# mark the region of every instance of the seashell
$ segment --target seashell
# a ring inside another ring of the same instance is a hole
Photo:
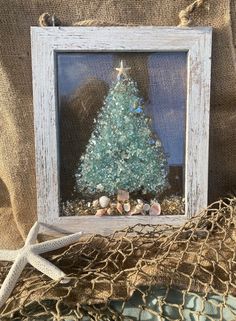
[[[98,209],[96,212],[95,216],[101,217],[102,216],[106,215],[107,213],[107,209],[105,208],[101,208],[103,209]]]
[[[144,214],[143,209],[143,205],[142,204],[138,204],[138,206],[137,204],[131,212],[131,215]]]
[[[116,208],[117,203],[115,202],[111,202],[110,205],[110,207]]]
[[[108,215],[112,215],[114,213],[114,209],[112,208],[108,208],[107,213]]]
[[[117,200],[120,201],[124,202],[129,200],[129,192],[124,190],[118,190],[117,196]]]
[[[143,205],[143,210],[146,212],[150,210],[150,205],[146,203],[146,204]]]
[[[137,203],[143,205],[143,201],[141,199],[137,199]]]
[[[154,216],[162,214],[161,213],[161,207],[159,203],[157,202],[155,202],[155,204],[154,202],[150,208],[149,213],[150,216]]]
[[[106,196],[101,196],[99,199],[99,203],[102,208],[103,208],[107,207],[110,201],[110,199]]]
[[[129,212],[131,208],[130,203],[125,203],[123,206],[123,207],[125,211],[125,212]]]
[[[97,207],[99,204],[99,200],[97,199],[93,201],[92,205],[93,207]]]
[[[131,216],[136,214],[135,209],[135,207],[133,207],[129,213],[127,214]]]
[[[138,204],[136,205],[136,209],[142,211],[143,209],[143,202],[142,204]]]
[[[121,203],[117,202],[117,204],[116,208],[120,214],[123,214],[123,207]]]

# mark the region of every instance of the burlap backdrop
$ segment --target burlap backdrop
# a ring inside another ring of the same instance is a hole
[[[57,0],[40,1],[36,0],[0,0],[1,15],[0,20],[0,34],[1,38],[0,59],[0,123],[1,127],[0,148],[0,247],[18,248],[36,217],[36,203],[34,161],[34,141],[31,72],[30,37],[30,26],[37,25],[38,17],[44,12],[55,13],[66,24],[70,25],[76,21],[90,18],[104,21],[120,23],[131,23],[147,25],[175,25],[179,24],[178,15],[179,11],[187,6],[192,1],[182,0],[177,1],[171,0],[124,0],[120,1],[112,0],[96,0],[92,1],[84,0],[69,0],[65,1]],[[236,33],[235,6],[234,1],[226,0],[217,1],[209,0],[203,8],[199,9],[194,15],[194,24],[202,26],[213,26],[214,30],[213,45],[213,60],[211,106],[210,149],[210,166],[209,191],[210,201],[233,191],[236,174],[236,133],[235,129],[236,119],[235,107],[236,93],[236,85],[234,37]]]

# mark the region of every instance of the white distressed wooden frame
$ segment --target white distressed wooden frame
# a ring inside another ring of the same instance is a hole
[[[120,228],[138,223],[157,224],[181,224],[191,217],[196,213],[207,206],[208,180],[208,149],[209,125],[210,86],[212,29],[207,27],[200,28],[154,27],[144,26],[146,27],[48,27],[44,28],[36,27],[31,27],[32,47],[33,93],[35,129],[36,161],[37,207],[38,221],[72,232],[80,230],[87,232],[96,232],[106,234]],[[186,206],[185,215],[167,216],[155,216],[111,217],[79,216],[59,217],[59,180],[57,108],[56,87],[56,72],[55,55],[57,51],[84,52],[138,52],[183,51],[188,53],[187,65],[187,98],[185,180],[185,194]]]

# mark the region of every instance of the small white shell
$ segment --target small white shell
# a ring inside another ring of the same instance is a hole
[[[130,203],[125,203],[123,206],[123,207],[125,211],[125,212],[129,212],[131,208]]]
[[[138,204],[139,204],[143,205],[143,201],[141,199],[137,199]]]
[[[110,199],[106,196],[101,196],[99,199],[99,203],[102,208],[103,208],[107,207],[110,201]]]

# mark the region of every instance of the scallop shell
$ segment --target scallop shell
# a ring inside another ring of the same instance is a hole
[[[102,208],[103,208],[107,207],[110,201],[110,199],[106,196],[101,196],[99,199],[99,203]]]
[[[161,213],[161,207],[159,203],[155,202],[156,203],[153,203],[149,211],[149,215],[152,216],[160,215]]]

